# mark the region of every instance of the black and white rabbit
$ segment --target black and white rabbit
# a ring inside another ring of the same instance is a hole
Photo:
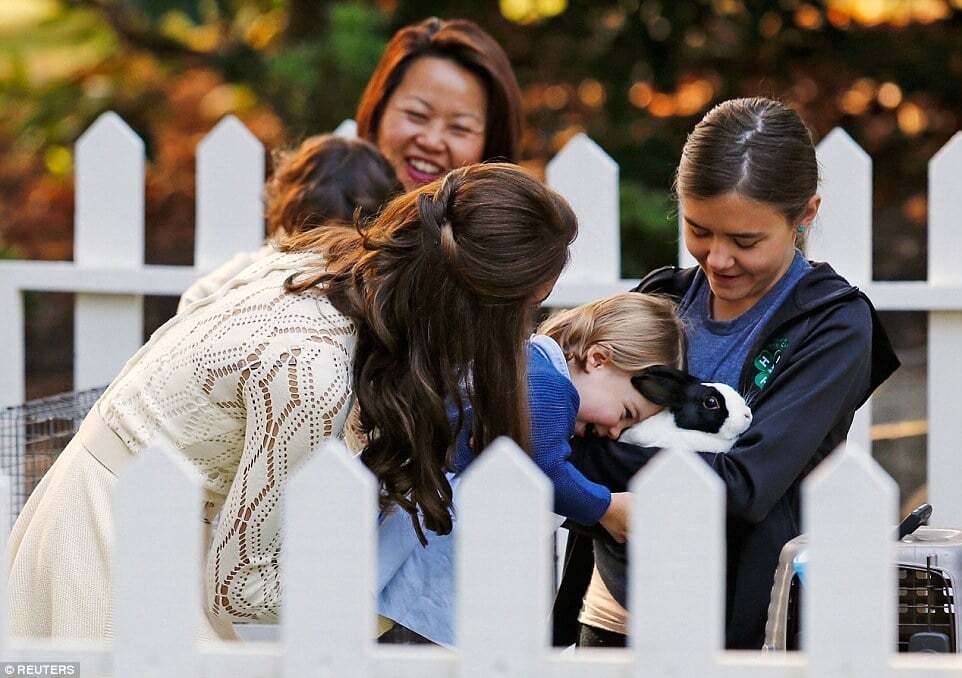
[[[736,439],[750,426],[752,419],[751,410],[741,395],[728,385],[719,383],[702,383],[686,372],[664,365],[655,365],[631,379],[635,388],[652,403],[664,406],[662,411],[632,426],[621,434],[620,441],[642,446],[722,453],[730,451]]]

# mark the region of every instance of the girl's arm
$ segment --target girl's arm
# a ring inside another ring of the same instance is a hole
[[[605,515],[611,502],[611,493],[604,485],[591,481],[568,460],[571,453],[570,438],[578,406],[577,393],[570,381],[560,374],[553,372],[532,372],[529,376],[529,395],[532,436],[532,459],[553,483],[555,495],[555,512],[585,525],[594,525]]]
[[[786,365],[782,365],[753,405],[753,423],[728,454],[698,453],[726,483],[729,513],[749,522],[760,522],[802,473],[819,460],[813,457],[826,441],[833,447],[845,439],[828,440],[841,424],[846,432],[855,411],[865,400],[870,379],[871,363],[872,322],[868,305],[860,301],[838,307],[807,334],[805,342]],[[613,491],[623,491],[634,474],[661,450],[654,448],[644,448],[605,439],[575,439],[572,461],[589,479],[603,483]]]

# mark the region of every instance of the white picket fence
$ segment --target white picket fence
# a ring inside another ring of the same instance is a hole
[[[201,500],[198,479],[160,449],[140,457],[123,478],[117,495],[116,638],[114,645],[26,643],[0,636],[4,659],[82,661],[82,675],[151,676],[631,676],[962,676],[962,658],[895,655],[895,577],[891,532],[896,519],[896,489],[867,454],[870,414],[864,407],[850,438],[850,450],[823,464],[805,483],[805,529],[811,536],[808,594],[803,624],[807,652],[784,654],[722,652],[724,494],[719,480],[692,456],[663,454],[636,479],[631,596],[633,649],[561,655],[547,648],[551,550],[548,482],[507,441],[486,452],[465,481],[459,561],[459,638],[459,651],[373,646],[374,516],[374,489],[367,472],[337,448],[316,455],[293,483],[289,494],[284,569],[285,607],[280,642],[192,647],[198,621],[200,536],[196,519]],[[0,262],[0,343],[7,351],[0,365],[0,405],[20,404],[24,396],[23,290],[76,292],[75,388],[106,384],[142,342],[142,295],[178,295],[197,277],[237,251],[256,249],[262,238],[263,148],[235,118],[225,118],[199,146],[195,267],[149,266],[143,263],[144,154],[142,141],[114,114],[104,114],[78,142],[76,152],[77,201],[74,262]],[[962,223],[962,136],[958,135],[930,162],[929,280],[879,283],[871,277],[871,160],[844,132],[836,129],[819,146],[824,208],[807,253],[828,262],[865,290],[881,310],[920,310],[929,314],[929,491],[939,525],[962,526],[962,456],[954,447],[962,432],[962,400],[954,394],[962,380]],[[617,164],[587,137],[577,136],[548,165],[547,182],[570,200],[582,225],[570,266],[547,303],[571,306],[636,284],[620,278]]]
[[[372,475],[339,443],[326,444],[292,478],[285,503],[285,548],[281,574],[284,594],[279,642],[194,644],[201,613],[201,483],[197,472],[175,455],[153,448],[134,461],[119,481],[115,497],[115,641],[111,644],[13,640],[0,631],[3,661],[81,662],[81,674],[169,678],[258,677],[523,678],[728,676],[732,678],[864,678],[962,675],[962,655],[895,655],[896,606],[892,530],[896,517],[896,486],[867,454],[852,446],[836,453],[805,480],[805,521],[810,537],[803,630],[805,653],[723,652],[725,494],[721,481],[693,454],[667,451],[650,463],[631,484],[634,495],[630,582],[632,648],[624,650],[586,650],[568,654],[549,647],[550,560],[551,556],[551,484],[512,442],[503,439],[494,443],[467,472],[459,505],[460,534],[457,546],[457,652],[438,648],[379,646],[374,643],[376,490]],[[0,600],[4,600],[5,578],[0,577]]]

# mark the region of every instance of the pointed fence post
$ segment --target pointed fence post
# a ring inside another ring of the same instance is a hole
[[[456,552],[457,611],[456,642],[461,654],[459,678],[501,678],[543,675],[548,643],[549,600],[553,585],[550,567],[553,527],[550,515],[552,492],[550,482],[510,439],[500,438],[491,444],[469,468],[461,484]]]
[[[895,652],[897,637],[897,592],[895,531],[897,523],[897,489],[894,482],[869,455],[850,444],[840,447],[810,475],[803,485],[803,528],[808,535],[807,561],[802,588],[802,647],[808,657],[810,675],[826,678],[882,678],[888,674],[888,659]]]
[[[348,139],[352,139],[357,137],[357,123],[352,119],[344,119],[334,131],[333,134],[340,137]]]
[[[203,140],[197,148],[195,267],[207,270],[215,267],[236,253],[257,250],[262,244],[265,238],[262,195],[265,171],[265,155],[263,145],[235,116],[229,114]]]
[[[806,253],[811,260],[827,262],[854,286],[867,287],[873,280],[872,267],[872,161],[869,155],[840,128],[836,128],[817,145],[817,158],[822,174],[819,190],[822,200],[818,218],[807,242]],[[847,440],[871,452],[871,399],[856,414]]]
[[[371,657],[376,626],[374,596],[377,511],[377,488],[373,475],[338,441],[323,444],[290,481],[286,497],[281,568],[284,594],[282,611],[283,675],[292,678],[309,675],[330,678],[366,677],[372,674]]]
[[[144,256],[144,149],[142,140],[114,112],[103,113],[76,143],[76,195],[74,260],[78,267],[141,268]],[[131,355],[141,346],[143,338],[143,296],[136,295],[77,294],[75,302],[75,343],[74,388],[78,390],[105,385],[112,379]]]
[[[610,156],[585,134],[579,134],[572,138],[547,166],[546,177],[548,185],[567,199],[578,218],[579,234],[572,246],[570,263],[562,275],[562,280],[568,284],[589,283],[616,283],[620,278],[621,268],[619,208],[619,167]]]
[[[930,501],[935,508],[932,523],[952,528],[962,526],[962,494],[959,490],[959,481],[962,477],[962,458],[957,445],[962,433],[962,402],[955,392],[962,376],[962,314],[956,311],[930,311],[929,316],[928,347],[928,486]],[[928,285],[962,285],[962,222],[962,133],[957,133],[930,161],[929,170]]]
[[[136,456],[119,478],[114,494],[115,545],[112,564],[114,584],[114,675],[148,678],[189,677],[198,675],[200,664],[196,646],[206,602],[203,593],[202,533],[203,501],[200,473],[181,456],[159,447],[149,447]]]
[[[629,628],[630,646],[635,658],[633,676],[712,676],[716,654],[724,648],[725,527],[726,513],[724,484],[696,454],[667,449],[649,463],[632,481],[630,489],[634,493],[629,551]]]
[[[841,128],[836,128],[817,145],[817,157],[822,173],[819,193],[822,199],[819,216],[807,242],[807,254],[814,260],[827,261],[853,285],[865,285],[872,281],[872,160]]]

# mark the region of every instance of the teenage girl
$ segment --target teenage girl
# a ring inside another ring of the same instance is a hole
[[[679,313],[687,325],[687,370],[702,381],[725,383],[740,392],[753,408],[753,422],[728,454],[699,453],[727,487],[727,582],[726,647],[741,649],[761,649],[774,572],[782,545],[800,533],[800,480],[847,437],[855,412],[899,364],[869,300],[825,263],[808,262],[798,249],[819,211],[818,168],[812,135],[794,110],[768,98],[726,100],[711,110],[692,132],[684,146],[676,181],[686,247],[699,265],[688,269],[666,268],[650,273],[636,291],[666,294],[679,302]],[[588,543],[581,559],[575,539],[555,608],[555,643],[567,644],[579,638],[582,645],[625,645],[626,561],[611,550],[592,567]],[[618,491],[658,451],[596,437],[576,442],[574,460],[587,476]]]

